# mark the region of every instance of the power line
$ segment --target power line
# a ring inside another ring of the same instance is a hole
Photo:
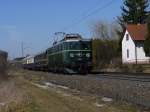
[[[86,15],[87,15],[88,12],[91,12],[91,9],[93,9],[98,6],[101,2],[101,0],[97,0],[95,4],[93,4],[95,5],[89,8],[84,12],[83,11],[82,17],[84,13],[85,16]],[[73,23],[77,22],[75,21],[81,18],[77,17],[73,19],[75,20],[73,21],[71,22]],[[63,31],[69,27],[67,26],[61,29],[63,29],[64,30],[60,30]],[[70,25],[69,24],[69,26],[70,26]]]
[[[84,16],[79,20],[73,23],[67,27],[62,30],[64,31],[70,29],[70,27],[72,27],[79,24],[89,17],[97,13],[110,6],[111,4],[112,6],[112,3],[116,0],[112,0],[110,1],[104,5],[102,7],[98,8],[90,13],[89,14],[85,14],[85,16]]]
[[[96,7],[103,1],[97,0],[95,4],[93,4],[95,5],[89,8],[84,12],[83,13],[86,17],[87,13],[93,11],[90,9],[95,9],[95,7]],[[71,21],[74,22],[76,21],[74,20],[76,20],[80,18],[78,17],[77,17],[73,20],[75,21]],[[83,15],[82,14],[82,16],[83,16]]]

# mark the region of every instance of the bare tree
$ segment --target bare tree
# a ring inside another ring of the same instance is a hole
[[[119,43],[118,45],[118,40],[119,38],[117,33],[116,30],[119,29],[119,25],[115,22],[113,22],[110,24],[106,22],[102,21],[98,21],[94,23],[91,28],[93,36],[93,40],[92,44],[93,50],[92,49],[93,53],[92,52],[93,56],[93,62],[95,66],[95,68],[100,68],[105,66],[103,65],[108,65],[113,62],[111,61],[114,60],[113,64],[114,63],[117,63],[114,59],[118,57],[118,53],[117,51],[118,47]]]
[[[116,30],[120,29],[120,28],[117,22],[107,23],[109,22],[103,21],[97,21],[93,23],[91,29],[92,33],[94,38],[99,39],[105,40],[114,39],[118,39],[119,38],[117,33]]]
[[[119,40],[120,38],[117,31],[121,31],[122,29],[120,25],[120,23],[119,25],[117,21],[115,21],[111,23],[110,27],[111,29],[110,28],[111,32],[111,37],[112,39],[116,39]]]

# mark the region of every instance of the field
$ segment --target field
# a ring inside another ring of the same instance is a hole
[[[52,81],[47,81],[51,78],[47,78],[55,74],[50,73],[36,72],[32,71],[18,70],[14,69],[9,71],[8,76],[9,74],[9,79],[0,83],[0,112],[144,112],[149,112],[149,110],[145,108],[136,106],[128,103],[126,102],[117,101],[111,98],[100,95],[99,96],[94,93],[95,90],[96,89],[89,85],[87,80],[87,86],[82,88],[82,83],[80,89],[76,89],[73,85],[68,86],[62,85],[59,84],[56,79],[60,76],[59,81],[63,80],[64,81],[64,83],[67,78],[73,78],[78,77],[78,80],[81,80],[79,79],[80,77],[82,81],[84,76],[76,76],[58,75],[54,76]],[[88,90],[88,89],[92,90],[93,89],[93,93],[91,92],[85,91],[85,88]],[[74,79],[75,83],[79,83],[80,82]],[[76,85],[80,85],[81,84],[76,84]]]

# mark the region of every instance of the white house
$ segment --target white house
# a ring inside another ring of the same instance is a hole
[[[131,24],[126,26],[126,30],[122,41],[122,62],[124,63],[141,64],[145,64],[150,62],[150,57],[146,57],[144,49],[144,46],[145,36],[147,32],[147,28],[145,24],[141,24],[135,25]]]

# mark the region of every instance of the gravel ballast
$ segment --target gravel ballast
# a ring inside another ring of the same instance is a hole
[[[125,80],[113,79],[99,78],[86,76],[78,75],[65,75],[49,73],[39,72],[28,71],[28,76],[26,76],[26,78],[31,79],[32,75],[40,76],[39,81],[45,83],[43,82],[48,82],[59,85],[65,86],[70,88],[71,89],[75,89],[79,91],[84,92],[91,94],[93,94],[99,96],[109,97],[120,101],[126,101],[130,102],[134,104],[138,104],[146,107],[150,107],[150,82],[145,82],[131,81]]]

